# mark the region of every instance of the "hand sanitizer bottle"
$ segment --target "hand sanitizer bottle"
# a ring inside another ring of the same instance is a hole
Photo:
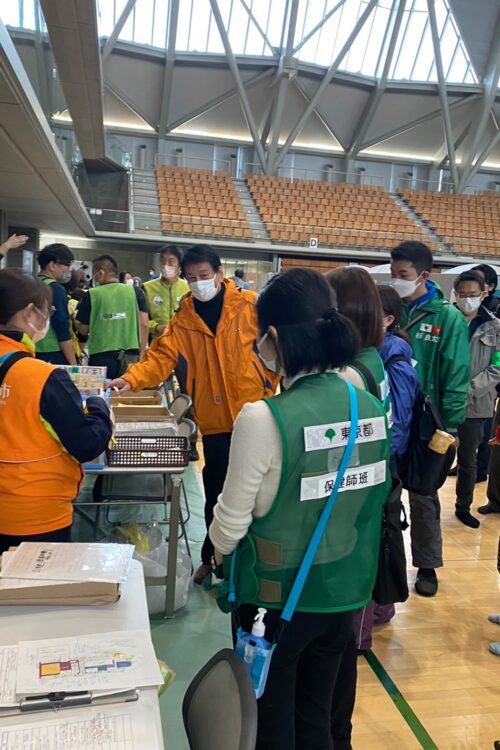
[[[261,697],[264,691],[274,646],[267,641],[264,636],[265,632],[265,625],[264,620],[267,610],[263,608],[259,608],[250,634],[239,628],[237,634],[236,652],[240,657],[249,671],[257,698]]]

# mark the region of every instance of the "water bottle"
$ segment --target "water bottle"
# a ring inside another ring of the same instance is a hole
[[[150,551],[160,546],[163,540],[163,536],[158,520],[154,514],[151,518],[151,523],[146,527],[145,532],[148,539],[149,547]]]

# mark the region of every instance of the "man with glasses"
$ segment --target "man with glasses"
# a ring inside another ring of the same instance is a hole
[[[36,357],[57,365],[77,365],[75,352],[71,337],[69,312],[66,291],[62,285],[71,279],[71,265],[74,259],[73,253],[66,245],[59,243],[54,243],[47,246],[39,253],[38,260],[40,271],[39,278],[50,287],[52,294],[53,313],[50,322],[50,327],[45,338],[36,345]]]
[[[469,343],[471,359],[471,380],[468,396],[468,403],[466,421],[458,427],[459,444],[457,453],[458,463],[456,494],[456,517],[464,524],[472,528],[478,528],[481,522],[470,514],[476,480],[477,466],[477,450],[482,440],[485,422],[492,414],[496,396],[495,388],[500,382],[500,321],[485,307],[483,303],[488,294],[483,274],[473,270],[462,273],[455,279],[454,286],[457,307],[463,313],[468,325]],[[484,512],[484,505],[480,512]]]

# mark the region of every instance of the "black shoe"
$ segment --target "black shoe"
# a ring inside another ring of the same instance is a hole
[[[476,481],[476,483],[480,483],[485,482],[488,480],[488,475],[486,474],[477,474]]]
[[[449,470],[447,476],[452,477],[456,477],[458,473],[458,468],[459,467],[455,466]]]
[[[456,511],[455,516],[465,525],[472,528],[479,528],[480,524],[479,520],[475,518],[467,511]]]
[[[195,462],[199,460],[200,458],[198,451],[195,445],[192,445],[190,449],[189,460]]]
[[[497,506],[490,502],[489,502],[485,505],[481,506],[477,509],[480,514],[485,515],[495,513],[500,513],[500,507]]]
[[[432,597],[437,593],[438,587],[438,580],[434,569],[426,569],[421,568],[418,570],[415,587],[417,594],[427,597]]]

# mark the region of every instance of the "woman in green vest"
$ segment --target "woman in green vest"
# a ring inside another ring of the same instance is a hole
[[[328,272],[326,276],[337,297],[339,310],[354,323],[360,337],[361,348],[355,359],[340,375],[354,385],[369,391],[385,404],[389,405],[387,380],[383,362],[378,351],[384,339],[383,311],[375,283],[370,275],[364,268],[345,266]]]
[[[331,737],[331,703],[339,666],[346,653],[350,654],[351,681],[355,682],[356,660],[353,631],[353,611],[370,601],[377,568],[382,506],[390,489],[388,426],[383,406],[365,392],[355,390],[360,414],[354,452],[317,553],[290,623],[281,630],[280,615],[319,517],[330,493],[350,432],[350,410],[347,386],[333,370],[345,367],[356,355],[359,341],[353,324],[335,309],[334,295],[327,281],[316,271],[296,268],[272,279],[257,301],[260,355],[268,368],[284,376],[286,391],[278,396],[245,406],[235,422],[228,473],[209,532],[216,551],[216,560],[237,550],[235,576],[238,620],[249,633],[258,607],[265,607],[266,639],[271,642],[281,632],[271,663],[266,689],[260,699],[257,750],[311,750],[319,748],[350,748],[350,714],[340,717]]]

